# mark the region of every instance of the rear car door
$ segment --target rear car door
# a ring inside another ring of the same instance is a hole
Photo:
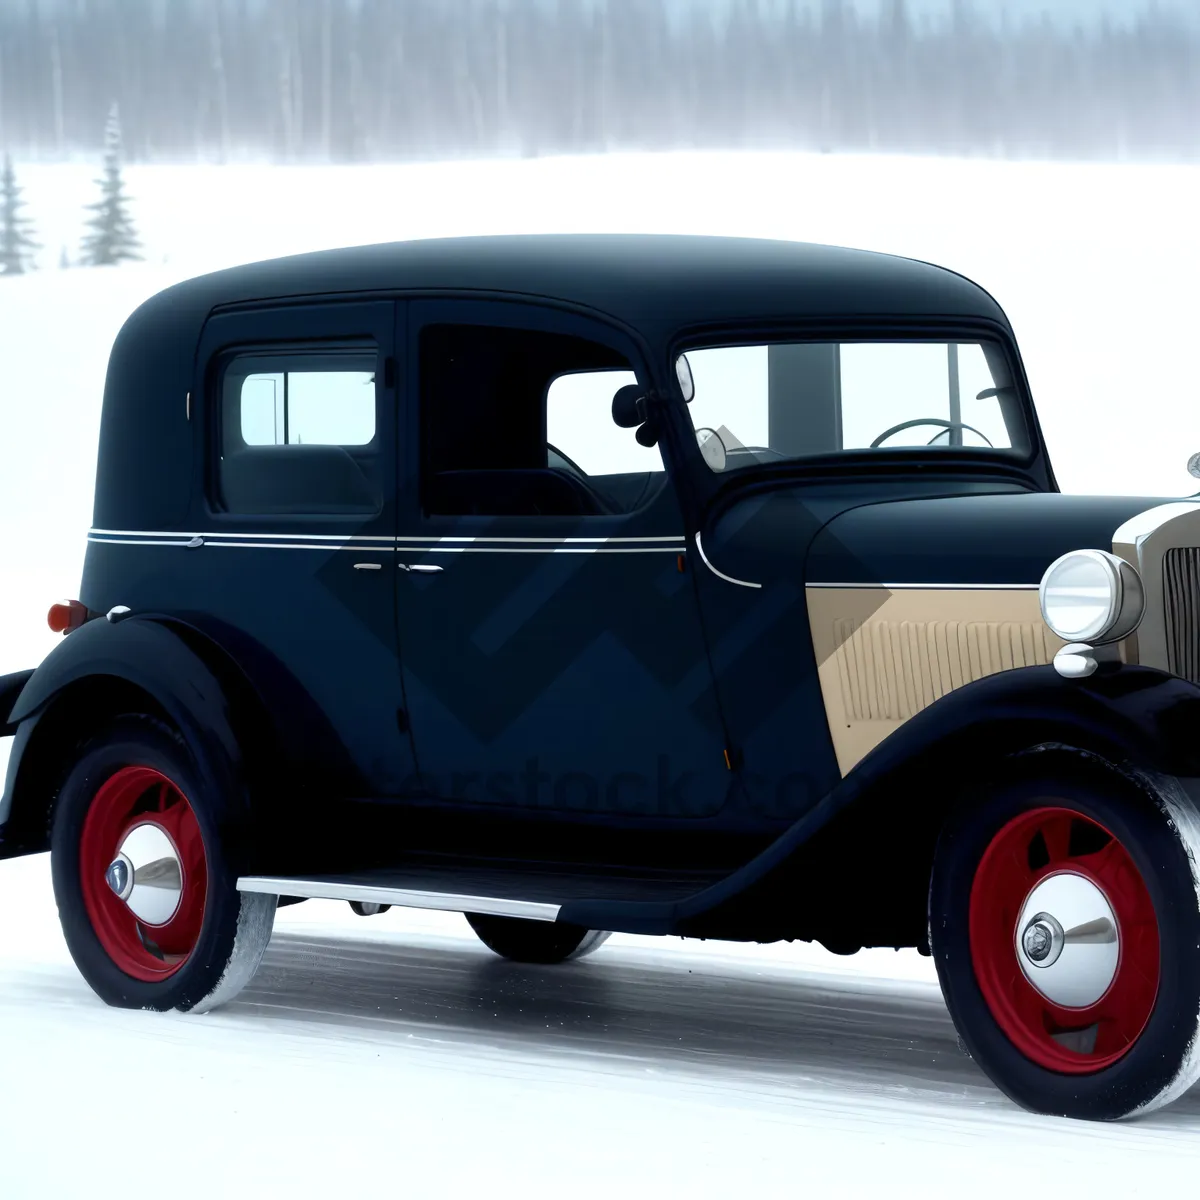
[[[203,332],[198,362],[207,375],[202,393],[206,448],[195,525],[204,545],[182,558],[197,607],[220,616],[274,661],[330,729],[344,793],[372,796],[398,795],[413,768],[410,737],[397,725],[401,686],[395,625],[396,437],[395,304],[385,301],[307,304],[224,313],[210,318]]]

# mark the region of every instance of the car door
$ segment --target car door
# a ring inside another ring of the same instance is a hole
[[[205,325],[197,361],[206,381],[198,391],[206,441],[201,508],[193,517],[201,546],[182,558],[192,606],[220,618],[288,680],[288,703],[303,701],[329,733],[329,747],[308,747],[345,795],[396,796],[413,770],[411,740],[397,722],[402,690],[395,627],[396,435],[395,304],[383,303],[315,303],[223,313]]]
[[[639,347],[622,331],[576,313],[527,304],[446,299],[409,303],[406,366],[413,409],[405,450],[398,543],[399,612],[405,689],[420,774],[416,790],[448,802],[490,807],[701,818],[721,810],[730,780],[677,501],[658,450],[647,450],[611,421],[612,394],[638,377]]]

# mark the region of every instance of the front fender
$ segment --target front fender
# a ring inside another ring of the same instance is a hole
[[[1106,663],[1089,679],[1065,679],[1050,665],[1002,671],[956,689],[913,717],[865,756],[840,784],[744,870],[743,886],[785,864],[814,836],[838,822],[852,834],[862,822],[881,814],[894,827],[939,820],[963,780],[985,776],[991,765],[1010,755],[1044,745],[1059,745],[1094,755],[1119,767],[1183,778],[1200,776],[1200,688],[1181,678],[1146,666]]]
[[[905,723],[862,760],[846,778],[844,784],[861,777],[864,782],[885,775],[928,750],[985,732],[987,740],[1009,752],[1025,743],[1058,740],[1110,758],[1126,759],[1143,767],[1181,776],[1200,774],[1200,688],[1180,677],[1149,667],[1116,663],[1104,664],[1088,679],[1065,679],[1049,664],[1000,672],[957,688]]]
[[[1104,664],[1090,679],[1065,680],[1049,665],[1000,672],[958,688],[919,713],[877,746],[830,792],[759,855],[719,883],[681,902],[631,909],[620,928],[632,932],[735,937],[746,928],[768,930],[767,937],[795,934],[768,931],[785,904],[797,905],[797,881],[863,869],[854,859],[872,838],[881,844],[873,848],[918,876],[958,783],[1010,754],[1052,743],[1097,755],[1119,766],[1186,779],[1200,776],[1200,687],[1161,671],[1136,665]],[[615,916],[590,903],[564,906],[560,919],[592,927]],[[836,854],[814,855],[809,844],[821,834],[830,834]],[[920,894],[928,879],[912,880]]]

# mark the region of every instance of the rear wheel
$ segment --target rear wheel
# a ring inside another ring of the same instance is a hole
[[[1153,798],[1108,770],[1039,761],[1040,755],[1019,762],[1005,778],[975,794],[946,825],[935,862],[930,895],[930,941],[946,1001],[962,1039],[972,1056],[1005,1093],[1030,1110],[1080,1118],[1114,1119],[1160,1107],[1183,1093],[1200,1074],[1200,1054],[1193,1052],[1200,1026],[1200,905],[1186,838],[1194,817],[1166,810],[1180,802]]]
[[[120,1007],[206,1011],[233,998],[251,978],[270,939],[277,897],[238,893],[235,874],[218,831],[223,798],[218,782],[204,778],[179,735],[151,717],[132,716],[120,718],[82,748],[57,797],[51,841],[52,876],[63,932],[74,961],[91,987],[106,1003]]]
[[[575,925],[501,916],[467,913],[466,919],[481,941],[495,953],[512,961],[541,964],[553,964],[579,959],[595,951],[610,936],[608,932],[589,930]]]

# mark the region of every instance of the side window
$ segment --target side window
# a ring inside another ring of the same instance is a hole
[[[226,511],[247,514],[369,514],[381,511],[383,490],[377,431],[376,350],[363,348],[314,351],[266,352],[231,356],[223,363],[220,380],[217,489],[219,502]]]
[[[612,398],[621,387],[638,381],[631,363],[609,346],[571,335],[502,327],[440,324],[425,327],[420,336],[421,484],[423,510],[430,515],[596,516],[629,513],[645,505],[666,483],[660,451],[639,446],[632,430],[619,428],[612,420]]]
[[[617,426],[612,419],[612,400],[619,388],[639,382],[633,371],[613,371],[575,372],[558,376],[548,385],[546,398],[547,440],[553,466],[556,451],[589,476],[600,477],[663,471],[663,464],[658,447],[646,448],[639,444],[628,429]]]
[[[374,370],[328,370],[298,369],[248,375],[242,380],[240,402],[242,436],[247,445],[317,444],[351,446],[365,446],[373,440],[375,432]]]

